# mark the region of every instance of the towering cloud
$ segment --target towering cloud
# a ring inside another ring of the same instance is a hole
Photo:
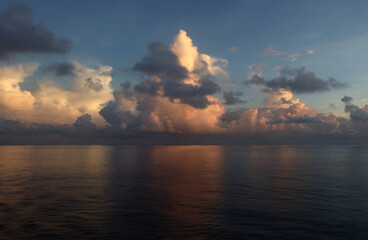
[[[192,41],[182,29],[175,38],[171,48],[160,42],[151,43],[148,47],[148,54],[133,66],[133,70],[142,73],[144,77],[140,82],[131,89],[129,84],[124,84],[122,90],[114,90],[115,101],[110,102],[99,112],[109,124],[131,130],[188,133],[205,133],[219,131],[219,118],[225,111],[220,101],[212,95],[221,91],[220,87],[215,81],[219,78],[226,77],[227,73],[223,68],[226,61],[221,59],[198,53],[197,47],[193,46]]]
[[[193,107],[203,109],[211,104],[207,96],[220,92],[220,88],[218,84],[214,82],[213,77],[227,73],[219,66],[215,64],[218,62],[224,62],[224,60],[220,60],[204,54],[199,54],[196,47],[192,45],[191,39],[187,36],[185,31],[181,30],[176,37],[171,49],[164,44],[159,42],[151,43],[148,47],[148,54],[133,66],[133,70],[140,72],[149,77],[145,80],[141,81],[135,88],[139,93],[148,93],[152,95],[160,94],[167,97],[172,101],[178,100]]]
[[[1,41],[0,48],[0,60],[6,59],[11,56],[20,53],[66,53],[70,51],[71,47],[71,43],[69,39],[65,38],[56,38],[52,32],[42,23],[35,24],[33,15],[31,9],[27,6],[21,3],[15,1],[11,1],[6,8],[0,15],[0,37]]]
[[[179,99],[183,103],[190,105],[196,108],[205,108],[212,103],[205,96],[211,95],[220,91],[220,87],[210,79],[210,75],[204,77],[196,75],[180,64],[178,57],[164,44],[156,42],[157,43],[151,43],[148,48],[148,53],[141,61],[136,63],[133,68],[134,71],[138,71],[146,75],[150,79],[146,79],[136,86],[136,90],[141,93],[148,93],[152,95],[158,95],[160,89],[163,96],[167,96],[171,100]]]
[[[264,79],[262,76],[256,75],[251,76],[251,78],[244,83],[247,85],[251,85],[265,87],[265,91],[272,90],[277,90],[281,89],[288,90],[294,93],[300,94],[305,93],[312,93],[329,91],[331,89],[337,89],[347,87],[347,84],[338,81],[334,78],[330,77],[327,81],[316,77],[314,73],[310,71],[306,71],[304,67],[297,69],[287,67],[280,70],[280,76],[269,80]]]

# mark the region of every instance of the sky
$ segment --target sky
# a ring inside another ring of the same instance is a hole
[[[0,1],[0,143],[8,143],[10,138],[41,137],[116,139],[127,139],[138,136],[157,138],[156,134],[197,135],[215,135],[219,138],[236,135],[246,139],[256,139],[260,143],[265,143],[268,138],[293,139],[307,135],[311,142],[322,136],[326,139],[365,139],[368,119],[368,99],[366,94],[368,70],[365,66],[368,62],[366,1],[230,1],[101,1]]]

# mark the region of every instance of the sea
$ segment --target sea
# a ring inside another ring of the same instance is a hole
[[[368,146],[244,146],[240,145],[222,146],[185,145],[179,146],[0,146],[0,239],[320,239],[368,239]]]

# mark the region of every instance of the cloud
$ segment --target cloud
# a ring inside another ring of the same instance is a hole
[[[266,64],[253,64],[248,67],[248,68],[251,72],[249,76],[251,77],[254,76],[262,76],[264,71],[267,70],[272,70],[277,71],[281,68],[280,67],[279,65],[275,66],[271,66]]]
[[[298,134],[327,134],[329,135],[347,133],[345,119],[331,115],[319,114],[316,110],[308,108],[305,104],[300,102],[299,99],[293,99],[289,103],[269,108],[253,108],[224,113],[222,117],[223,127],[228,134],[247,134],[245,135],[255,134],[259,135],[266,134],[269,136],[284,136]]]
[[[163,43],[159,42],[149,43],[148,50],[148,54],[145,56],[138,62],[133,66],[133,70],[143,73],[147,75],[155,75],[168,81],[180,81],[188,77],[188,70],[184,67],[180,65],[178,57],[170,50],[168,46]]]
[[[66,76],[74,76],[76,68],[73,63],[69,62],[55,62],[45,67],[42,71],[44,73],[52,72],[53,73],[57,76],[59,77]]]
[[[114,91],[114,101],[110,102],[99,112],[112,127],[122,128],[128,131],[143,131],[187,133],[199,133],[219,131],[219,118],[224,112],[224,108],[220,101],[212,95],[220,92],[221,88],[215,81],[223,77],[226,72],[223,68],[228,64],[226,60],[199,53],[197,48],[184,30],[180,30],[179,34],[174,39],[174,43],[169,47],[162,43],[155,43],[149,44],[148,53],[138,62],[133,66],[133,70],[143,74],[141,80],[133,87],[124,84],[122,89]]]
[[[351,104],[353,100],[353,98],[349,96],[345,95],[341,100],[343,102],[348,105],[349,104]]]
[[[234,46],[230,47],[228,49],[229,52],[234,53],[239,53],[239,48]]]
[[[89,68],[74,61],[75,71],[74,81],[68,89],[62,87],[51,81],[38,81],[36,89],[31,90],[21,90],[20,85],[28,77],[34,74],[38,67],[38,64],[21,64],[13,66],[5,66],[0,68],[0,116],[12,120],[19,120],[39,123],[60,124],[71,124],[79,115],[89,113],[94,119],[101,124],[105,123],[99,113],[102,104],[112,100],[112,90],[110,86],[112,68],[108,66],[100,66],[96,69]]]
[[[219,85],[213,81],[212,76],[220,75],[223,71],[221,67],[215,65],[215,62],[222,61],[216,58],[213,58],[207,55],[196,53],[198,48],[191,46],[192,42],[188,38],[185,31],[181,30],[176,38],[172,47],[178,54],[178,55],[165,44],[158,42],[149,44],[148,49],[148,54],[133,66],[133,70],[142,73],[148,77],[135,86],[135,90],[140,93],[144,93],[152,95],[162,94],[167,97],[172,101],[178,100],[193,107],[203,109],[210,105],[211,101],[208,100],[207,96],[220,92],[221,89]],[[181,46],[182,50],[178,50]]]
[[[286,117],[282,119],[278,119],[270,123],[276,124],[279,123],[294,123],[298,124],[305,123],[320,123],[323,121],[317,116],[313,116],[306,115],[302,116],[284,116]]]
[[[228,78],[228,73],[224,70],[228,63],[226,59],[212,57],[206,54],[199,53],[197,47],[193,45],[192,39],[187,35],[187,32],[181,29],[177,35],[175,36],[173,44],[170,46],[170,50],[178,57],[180,64],[188,70],[188,72],[201,75],[208,75],[208,74],[222,78]],[[195,79],[187,79],[186,83],[187,82],[191,83],[195,83]]]
[[[352,103],[353,99],[352,97],[345,95],[341,100],[345,105],[345,112],[350,114],[350,119],[354,121],[368,121],[368,104],[360,107],[355,105]]]
[[[269,69],[273,68],[272,67],[268,65],[264,64],[253,64],[248,67],[250,69],[248,70],[260,72],[261,74],[264,70]]]
[[[271,45],[270,45],[260,53],[264,56],[277,56],[284,55],[287,53],[277,50],[275,50],[279,48],[279,47]]]
[[[92,118],[91,115],[87,114],[85,114],[81,116],[77,118],[77,119],[73,124],[78,135],[79,136],[85,137],[88,136],[92,136],[96,134],[97,127],[96,124],[92,122]]]
[[[315,51],[313,50],[309,50],[306,52],[310,55],[315,54]]]
[[[298,58],[302,55],[298,54],[292,54],[288,55],[288,57],[289,61],[294,62],[298,60]]]
[[[239,97],[243,95],[243,92],[239,91],[224,91],[223,96],[223,97],[225,100],[225,105],[230,105],[246,103],[248,101],[242,100]]]
[[[45,136],[75,138],[81,137],[86,142],[95,138],[111,138],[126,139],[129,144],[132,138],[150,139],[152,136],[169,138],[188,134],[207,135],[210,140],[214,135],[229,136],[245,136],[247,142],[267,141],[274,138],[276,143],[280,143],[277,139],[287,140],[308,138],[311,142],[322,135],[328,139],[341,139],[345,136],[362,136],[368,129],[364,121],[368,121],[368,105],[360,107],[354,105],[351,97],[345,96],[342,100],[345,104],[345,111],[350,113],[350,120],[332,115],[320,113],[293,96],[294,93],[316,93],[347,86],[333,78],[325,80],[316,77],[314,73],[305,69],[283,68],[276,77],[266,81],[261,72],[267,69],[279,70],[278,68],[260,64],[250,65],[250,70],[255,72],[245,84],[264,88],[265,95],[263,107],[227,109],[223,105],[246,103],[240,98],[244,94],[239,91],[225,91],[223,96],[224,104],[217,97],[220,89],[220,82],[228,76],[226,69],[227,60],[201,53],[184,30],[180,30],[171,46],[158,42],[149,44],[147,53],[132,67],[132,71],[140,73],[139,82],[123,82],[120,89],[113,90],[110,85],[113,77],[113,70],[110,66],[99,65],[93,68],[77,62],[56,62],[45,67],[43,71],[47,73],[51,72],[58,76],[69,76],[73,78],[73,83],[65,88],[50,80],[37,82],[37,86],[31,90],[25,90],[20,87],[23,82],[37,71],[38,64],[34,63],[0,67],[0,142],[5,142],[12,136]]]
[[[0,60],[4,60],[16,54],[23,53],[68,53],[71,48],[71,43],[69,39],[65,38],[56,38],[52,32],[42,23],[35,24],[32,12],[30,8],[22,3],[19,3],[15,1],[11,1],[0,15],[0,37],[1,41],[0,48]]]
[[[192,39],[187,36],[187,32],[181,29],[177,35],[175,36],[173,44],[171,46],[171,50],[177,57],[180,62],[180,64],[184,67],[190,72],[194,71],[198,64],[200,55],[197,47],[193,45],[192,40]]]
[[[347,83],[342,83],[331,77],[327,81],[316,77],[314,73],[310,71],[306,71],[304,67],[298,69],[285,67],[280,72],[280,76],[277,77],[270,80],[266,80],[262,77],[257,75],[253,75],[249,80],[245,81],[245,85],[250,85],[266,87],[266,91],[273,90],[277,90],[282,89],[289,90],[294,93],[300,94],[305,93],[312,93],[329,91],[331,89],[338,89],[347,87]]]
[[[143,95],[132,92],[128,93],[123,89],[114,91],[115,100],[108,103],[100,112],[100,113],[112,127],[124,129],[129,132],[134,131],[164,132],[177,133],[195,133],[193,134],[204,133],[219,132],[220,128],[218,127],[219,121],[219,117],[225,112],[223,107],[217,99],[212,97],[207,97],[212,104],[203,109],[193,107],[187,104],[182,103],[178,101],[172,101],[166,97],[160,96]]]

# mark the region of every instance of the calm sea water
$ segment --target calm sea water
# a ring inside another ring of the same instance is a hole
[[[236,146],[0,146],[0,239],[277,239],[368,239],[368,147],[350,146],[260,146],[254,147]]]

